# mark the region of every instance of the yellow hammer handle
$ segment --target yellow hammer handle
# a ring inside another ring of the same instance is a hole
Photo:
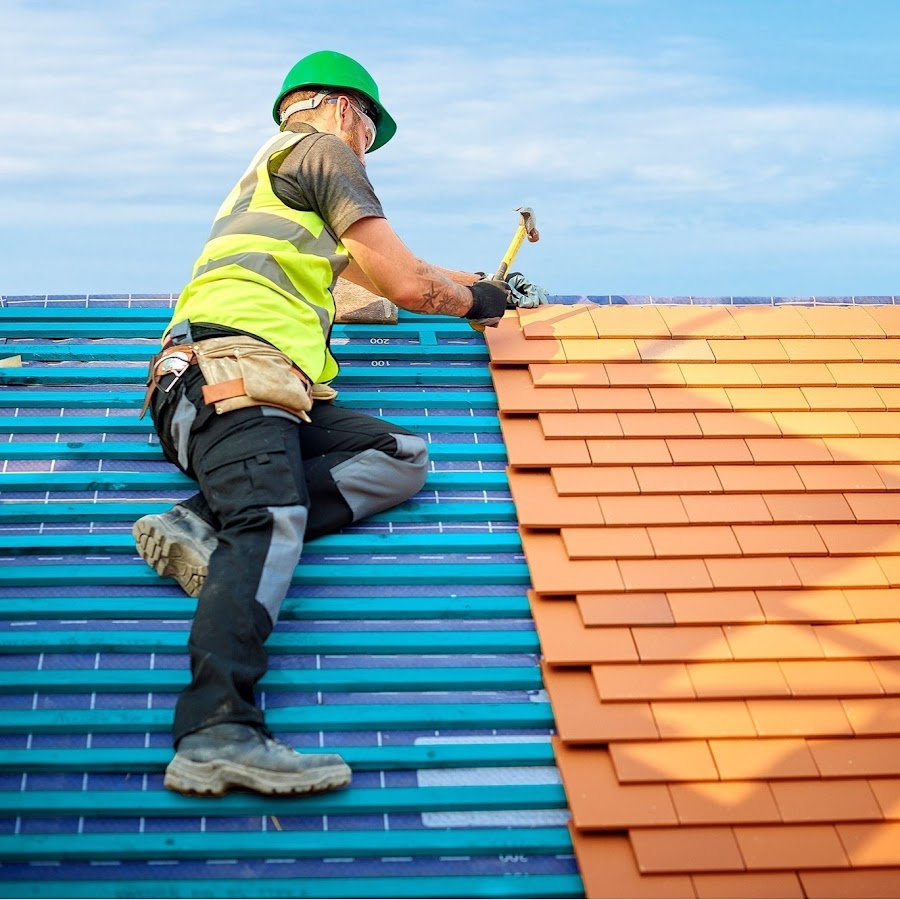
[[[507,272],[518,252],[526,235],[526,229],[521,224],[517,229],[513,239],[506,252],[494,277],[499,280],[503,280],[506,276]]]

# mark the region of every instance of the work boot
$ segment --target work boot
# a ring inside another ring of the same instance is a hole
[[[214,530],[208,523],[183,505],[178,504],[163,514],[152,514],[144,516],[134,523],[133,534],[139,555],[161,576],[174,578],[188,595],[197,597],[208,573],[209,560],[218,543]]]
[[[338,754],[303,754],[255,727],[239,724],[226,723],[210,726],[190,734],[180,740],[176,755],[166,769],[164,784],[168,789],[191,795],[221,796],[230,788],[243,788],[269,795],[291,795],[323,791],[348,785],[351,780],[351,770]]]

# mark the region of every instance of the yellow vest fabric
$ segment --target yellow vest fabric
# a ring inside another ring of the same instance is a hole
[[[225,326],[256,335],[286,353],[313,382],[330,382],[338,373],[338,365],[328,347],[335,311],[332,290],[337,278],[349,262],[348,252],[318,214],[289,208],[275,195],[269,173],[308,133],[280,133],[263,146],[217,212],[208,240],[194,267],[192,279],[181,293],[167,330],[181,320]]]

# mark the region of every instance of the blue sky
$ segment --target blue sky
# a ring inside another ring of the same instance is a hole
[[[516,266],[555,294],[746,295],[900,295],[900,3],[893,0],[515,0],[348,0],[338,5],[304,3],[93,0],[0,1],[0,294],[178,292],[186,281],[219,203],[260,143],[274,131],[270,107],[286,72],[301,55],[326,47],[353,55],[371,70],[399,127],[395,140],[369,157],[369,174],[395,229],[416,254],[439,265],[470,270],[493,269],[512,237],[518,205],[533,206],[543,239],[523,247]]]

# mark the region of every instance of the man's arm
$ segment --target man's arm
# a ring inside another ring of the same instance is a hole
[[[460,273],[440,269],[416,257],[402,242],[384,218],[369,216],[356,221],[341,236],[342,243],[347,247],[353,261],[344,274],[357,284],[360,273],[368,283],[361,286],[394,302],[397,306],[417,313],[440,314],[463,317],[473,308],[473,295],[466,285],[476,281],[478,276],[468,273]],[[450,276],[459,276],[459,282]]]

